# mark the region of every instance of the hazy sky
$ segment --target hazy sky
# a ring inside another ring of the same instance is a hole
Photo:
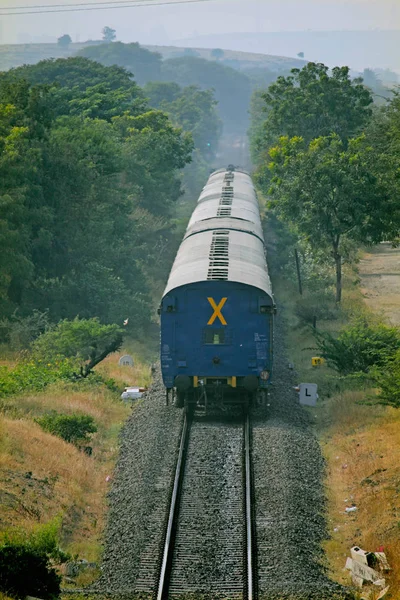
[[[85,12],[15,16],[0,16],[0,43],[15,43],[33,41],[50,41],[68,32],[74,40],[99,39],[102,26],[108,25],[116,29],[119,41],[138,41],[144,43],[164,44],[210,33],[288,31],[294,30],[391,29],[400,28],[400,0],[214,0],[198,4],[114,9]],[[74,4],[85,0],[0,0],[0,10],[13,6],[29,6],[60,3]]]

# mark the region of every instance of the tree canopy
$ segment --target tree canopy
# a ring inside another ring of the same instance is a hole
[[[106,42],[113,42],[116,38],[116,30],[108,26],[105,26],[102,31],[103,36],[103,40]]]
[[[63,47],[68,48],[69,46],[72,42],[72,40],[69,34],[65,34],[58,38],[57,42],[60,47]]]
[[[181,89],[177,83],[151,82],[144,87],[144,92],[148,97],[151,105],[164,111],[170,116],[171,120],[193,136],[195,146],[206,159],[213,158],[216,152],[222,127],[222,123],[216,110],[217,104],[212,90],[202,90],[197,86],[189,86]]]
[[[24,314],[48,309],[51,320],[99,316],[106,323],[120,323],[128,316],[133,327],[139,328],[149,322],[152,306],[151,296],[152,268],[148,266],[170,258],[160,253],[175,203],[182,193],[179,172],[191,159],[193,143],[190,135],[173,125],[164,112],[150,109],[141,90],[123,68],[103,66],[79,57],[65,60],[47,61],[0,74],[0,229],[1,233],[0,282],[0,303],[4,315],[10,315],[16,307]]]
[[[119,42],[84,47],[79,53],[79,56],[97,61],[103,65],[108,66],[112,66],[117,65],[126,69],[133,74],[137,82],[141,84],[151,81],[158,81],[161,77],[161,55],[143,48],[137,43],[126,44]]]
[[[330,73],[327,66],[310,62],[302,69],[293,69],[288,77],[281,76],[273,83],[263,95],[266,106],[269,110],[264,129],[267,145],[281,135],[300,136],[307,142],[315,138],[335,133],[344,141],[353,136],[367,123],[372,113],[371,106],[373,99],[370,92],[362,83],[362,79],[351,79],[349,67],[334,67]]]
[[[248,124],[248,109],[252,88],[250,80],[246,75],[218,61],[211,61],[200,58],[190,48],[182,51],[183,56],[162,61],[161,54],[144,49],[137,43],[125,44],[118,42],[106,44],[101,44],[84,48],[79,52],[80,56],[97,61],[106,66],[118,65],[127,69],[132,73],[139,84],[161,81],[167,83],[173,82],[181,87],[197,86],[202,90],[214,90],[215,97],[220,118],[223,122],[226,130],[243,135],[246,131]]]
[[[161,77],[163,81],[173,81],[184,87],[195,85],[203,89],[214,89],[220,116],[224,123],[225,128],[229,131],[242,132],[246,130],[248,123],[248,110],[251,94],[251,83],[247,76],[231,68],[214,61],[210,61],[200,58],[188,56],[166,60],[162,65],[162,72]]]
[[[269,189],[272,207],[295,229],[299,236],[304,236],[314,249],[326,249],[334,261],[336,268],[336,301],[341,302],[342,259],[346,258],[348,242],[369,243],[378,242],[387,236],[391,228],[393,210],[397,200],[391,197],[386,186],[375,176],[371,168],[370,154],[374,151],[366,145],[364,137],[350,140],[347,147],[336,133],[328,137],[320,137],[313,140],[307,145],[302,138],[281,137],[279,145],[269,150],[270,162],[266,168],[272,173],[272,180]],[[263,170],[258,177],[262,184]]]
[[[350,258],[357,244],[374,244],[384,239],[396,242],[400,234],[400,194],[398,173],[400,168],[400,103],[396,95],[391,103],[384,107],[371,106],[373,101],[371,93],[361,78],[351,80],[348,67],[335,67],[330,71],[324,64],[308,63],[302,70],[294,69],[288,77],[280,77],[264,92],[257,91],[253,96],[251,110],[252,114],[251,139],[253,158],[258,165],[256,178],[265,195],[270,197],[270,206],[280,218],[288,224],[304,248],[311,248],[316,258],[334,262],[336,270],[336,301],[341,301],[342,263]]]
[[[51,113],[56,116],[69,114],[109,120],[113,117],[128,111],[131,115],[139,114],[147,108],[142,91],[132,78],[131,74],[122,67],[106,67],[96,62],[80,57],[74,57],[66,59],[51,59],[42,61],[33,66],[27,65],[0,74],[0,94],[11,93],[9,86],[16,81],[25,81],[35,85],[46,85],[46,102]]]

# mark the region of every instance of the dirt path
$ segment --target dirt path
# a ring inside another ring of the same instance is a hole
[[[384,313],[393,324],[400,325],[400,248],[393,249],[389,243],[383,243],[376,247],[369,253],[365,254],[360,263],[359,270],[361,278],[361,289],[367,305],[375,311]]]

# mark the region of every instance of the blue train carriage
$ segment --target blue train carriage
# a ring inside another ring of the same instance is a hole
[[[244,172],[222,170],[212,174],[200,197],[173,265],[160,307],[161,321],[161,362],[162,374],[168,397],[170,390],[176,391],[176,405],[246,403],[257,394],[263,396],[270,381],[273,356],[273,317],[275,310],[271,286],[266,263],[264,242],[257,199],[250,177]]]

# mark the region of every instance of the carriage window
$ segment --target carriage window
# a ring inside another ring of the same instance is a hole
[[[217,345],[224,344],[228,343],[225,329],[206,328],[203,332],[203,344]]]

